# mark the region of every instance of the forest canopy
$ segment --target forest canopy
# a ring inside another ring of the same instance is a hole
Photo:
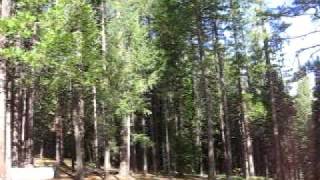
[[[288,37],[285,33],[290,24],[282,19],[309,15],[315,25],[319,25],[320,15],[320,5],[318,0],[296,0],[272,9],[265,0],[74,0],[0,0],[0,180],[11,179],[11,169],[53,166],[56,178],[85,179],[152,179],[161,178],[225,180],[238,179],[310,180],[320,180],[320,68],[320,44],[304,47],[293,53],[299,58],[300,53],[311,52],[310,58],[287,77],[284,71],[284,62],[290,62],[286,57],[285,44],[292,39],[304,38],[320,32],[316,30],[294,37]],[[297,83],[296,95],[290,95],[292,82]],[[315,74],[314,79],[308,78],[310,73]],[[309,82],[315,82],[314,88]]]

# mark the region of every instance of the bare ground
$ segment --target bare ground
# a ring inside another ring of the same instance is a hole
[[[118,170],[116,169],[112,169],[109,176],[108,180],[201,180],[205,179],[205,178],[193,176],[186,176],[182,178],[164,176],[160,175],[148,174],[133,174],[132,173],[130,177],[122,177],[118,175],[117,174]],[[59,167],[58,166],[57,172],[60,176],[55,180],[72,180],[74,176],[74,172],[71,167],[71,161],[67,159],[66,158],[65,163],[65,164]],[[104,171],[101,169],[94,168],[89,166],[86,166],[84,174],[85,174],[85,180],[103,180],[105,175]],[[54,167],[55,165],[55,161],[51,159],[42,159],[36,158],[35,161],[35,166],[38,167]]]

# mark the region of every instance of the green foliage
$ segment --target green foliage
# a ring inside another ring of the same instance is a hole
[[[99,136],[99,143],[107,139],[114,158],[120,154],[119,142],[121,125],[120,120],[127,116],[137,113],[154,121],[144,127],[152,126],[152,132],[145,131],[132,134],[132,143],[157,148],[166,152],[164,132],[168,132],[171,151],[172,163],[178,173],[198,173],[201,165],[208,161],[207,147],[211,137],[208,137],[208,120],[213,120],[213,130],[217,170],[223,170],[224,151],[220,117],[222,110],[221,90],[225,91],[228,111],[224,112],[230,124],[234,175],[244,174],[239,167],[243,166],[243,135],[240,118],[242,114],[240,106],[243,102],[246,106],[243,113],[248,119],[250,133],[255,151],[267,149],[273,145],[272,137],[271,106],[268,98],[267,75],[266,56],[263,44],[264,40],[273,37],[271,33],[265,31],[264,22],[266,17],[260,16],[265,9],[263,1],[245,1],[233,0],[229,2],[218,0],[184,1],[178,0],[42,0],[20,0],[16,2],[14,16],[0,20],[0,34],[6,36],[5,48],[0,49],[0,55],[8,59],[9,65],[21,70],[14,81],[19,90],[36,83],[37,99],[34,107],[35,135],[42,138],[50,135],[58,103],[58,97],[62,94],[67,105],[66,111],[71,112],[72,87],[80,88],[85,101],[85,115],[86,143],[90,144],[93,137],[92,129],[93,123],[92,86],[96,87]],[[295,113],[291,106],[291,99],[284,91],[282,79],[278,78],[274,83],[277,98],[276,105],[280,127],[293,127],[294,135],[304,144],[299,147],[307,147],[307,123],[311,116],[311,91],[306,78],[299,82],[298,91],[294,104],[297,114],[291,125],[288,117]],[[225,89],[219,89],[220,81],[218,51],[221,55],[224,73]],[[103,24],[100,6],[103,1],[107,8],[105,24]],[[265,158],[265,154],[253,152],[255,161]],[[279,47],[271,47],[269,52],[276,61],[280,58],[273,51]],[[71,114],[64,116],[66,127],[70,126]],[[272,167],[264,167],[264,162],[258,162],[262,172],[269,168],[273,172]],[[166,160],[161,160],[158,165],[165,166]],[[104,51],[102,40],[106,41],[106,51]],[[218,179],[226,179],[225,175],[219,175]],[[264,179],[260,177],[250,177],[249,179]],[[289,132],[283,128],[280,134]],[[244,179],[241,177],[235,176],[231,179]],[[152,139],[149,134],[154,133]]]
[[[114,72],[117,76],[116,82],[114,82],[116,90],[120,97],[118,103],[117,113],[123,115],[137,111],[144,112],[145,103],[143,97],[146,92],[157,82],[160,74],[162,63],[160,58],[160,53],[154,45],[149,36],[149,26],[146,22],[147,14],[151,1],[146,2],[138,1],[123,2],[119,1],[112,1],[112,9],[115,15],[110,21],[108,25],[109,43],[110,41],[108,52],[111,59]]]
[[[295,104],[297,112],[296,115],[296,119],[294,125],[294,129],[298,137],[302,139],[305,143],[307,139],[307,133],[308,123],[311,118],[312,110],[312,95],[309,83],[309,81],[308,77],[305,77],[298,82],[297,94],[295,98]]]
[[[154,145],[154,144],[150,138],[150,137],[145,134],[132,134],[132,143],[135,144],[141,144],[147,147],[150,147]]]
[[[265,106],[261,100],[256,100],[252,98],[252,95],[251,98],[247,101],[249,106],[248,107],[248,114],[251,120],[263,119],[265,118],[267,114],[267,110],[266,110]]]
[[[40,23],[40,37],[41,41],[36,48],[37,53],[40,54],[40,58],[36,59],[37,64],[41,64],[44,68],[53,68],[57,76],[54,77],[62,80],[73,81],[84,85],[88,85],[98,79],[101,71],[101,59],[99,62],[98,40],[98,29],[94,19],[94,14],[90,5],[80,1],[75,0],[73,1],[60,1],[46,13]]]

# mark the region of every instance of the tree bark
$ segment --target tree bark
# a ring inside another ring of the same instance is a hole
[[[151,126],[151,134],[153,142],[154,142],[151,148],[152,148],[152,164],[153,172],[156,173],[157,173],[158,169],[158,161],[156,145],[158,141],[157,140],[157,131],[155,119],[155,113],[152,113],[151,120],[149,121]],[[154,102],[155,95],[153,95],[152,100]],[[152,103],[153,105],[155,104],[153,103]],[[154,109],[154,108],[155,107],[151,108]]]
[[[11,104],[12,108],[11,110],[11,114],[12,138],[12,165],[14,166],[18,166],[19,164],[19,128],[20,124],[19,119],[19,109],[18,111],[19,102],[18,95],[19,97],[18,90],[16,83],[16,80],[13,79],[12,83],[11,98]]]
[[[107,180],[111,177],[110,176],[109,172],[111,168],[111,164],[110,159],[111,155],[111,151],[108,132],[104,135],[106,136],[105,138],[104,155],[104,167],[105,175],[104,179]],[[102,106],[102,117],[105,117],[106,116],[105,111],[105,105],[103,101]],[[105,119],[104,124],[105,129],[107,126],[107,122]]]
[[[148,165],[147,152],[148,148],[146,144],[144,142],[143,147],[143,170],[144,174],[147,174],[148,172]],[[142,122],[143,132],[146,136],[147,133],[146,124],[145,120],[146,121],[144,117],[142,117]]]
[[[229,179],[232,174],[232,156],[231,151],[230,130],[230,125],[228,113],[228,103],[225,84],[224,69],[224,60],[222,50],[219,46],[219,37],[218,32],[217,19],[213,24],[214,37],[215,37],[214,41],[215,41],[214,47],[216,56],[218,60],[218,69],[219,89],[220,99],[219,116],[220,120],[221,132],[222,140],[224,148],[224,166],[226,173],[227,179]]]
[[[206,81],[208,80],[205,80],[205,88],[207,100],[206,109],[206,116],[208,123],[208,169],[209,167],[208,174],[209,172],[208,177],[209,180],[213,180],[216,179],[215,163],[215,159],[214,150],[215,149],[214,144],[214,136],[213,138],[214,132],[214,127],[213,118],[212,111],[213,113],[212,103],[212,99],[207,82]]]
[[[269,97],[271,109],[271,117],[273,125],[273,134],[275,149],[274,147],[275,161],[275,167],[274,167],[276,172],[275,179],[283,180],[284,179],[283,172],[282,168],[283,170],[281,159],[281,147],[279,133],[279,126],[277,116],[275,92],[275,81],[276,73],[272,67],[270,57],[269,45],[269,41],[267,37],[264,41],[264,51],[267,69],[267,81]]]
[[[6,89],[7,93],[6,99],[7,97],[6,112],[6,150],[6,166],[7,168],[11,168],[12,164],[11,153],[11,133],[12,135],[11,126],[11,115],[12,105],[11,101],[12,95],[11,91],[12,85],[12,76],[10,76],[10,68],[7,68],[7,85]],[[6,66],[9,67],[9,63],[7,62]],[[9,173],[7,173],[7,177],[10,177]]]
[[[122,121],[122,131],[121,129],[122,143],[120,149],[120,167],[119,174],[124,177],[128,177],[129,176],[130,168],[130,129],[131,119],[130,115],[128,115],[124,117]]]
[[[110,149],[109,145],[110,146],[108,142],[108,140],[106,140],[106,142],[104,154],[104,166],[105,176],[105,180],[107,180],[109,177],[109,170],[111,169],[110,156]]]
[[[248,88],[247,81],[245,78],[247,72],[244,71],[246,70],[244,67],[245,65],[242,59],[241,55],[239,51],[239,45],[238,29],[234,28],[235,51],[236,51],[235,57],[236,61],[238,64],[238,91],[239,97],[240,117],[240,121],[242,132],[242,138],[243,150],[245,175],[247,179],[251,176],[254,176],[255,174],[253,158],[253,153],[252,142],[250,134],[250,129],[249,127],[247,107],[245,96],[247,92],[246,89]]]
[[[56,150],[55,157],[57,165],[59,165],[63,164],[63,129],[62,114],[62,110],[64,107],[63,108],[62,98],[60,93],[58,96],[58,102],[56,106],[55,121],[55,127],[56,143],[56,147],[55,145]]]
[[[19,162],[23,168],[25,166],[26,152],[26,133],[27,127],[26,129],[27,119],[27,110],[28,112],[27,105],[27,98],[26,87],[22,87],[20,90],[20,103],[19,101],[20,109],[20,113],[19,118],[21,122],[20,133],[20,143],[19,155],[20,153],[19,159],[20,157]],[[23,79],[25,78],[23,73],[21,78]],[[24,86],[26,85],[21,85]]]
[[[97,168],[100,168],[99,153],[98,135],[98,128],[97,111],[97,101],[96,97],[97,95],[96,86],[93,86],[92,93],[93,91],[93,113],[94,129],[94,157],[95,163]]]
[[[203,115],[202,117],[201,102],[201,94],[199,91],[199,89],[198,84],[199,84],[197,76],[198,72],[196,71],[195,70],[193,77],[193,86],[194,98],[195,116],[197,122],[196,123],[196,141],[195,139],[196,145],[196,149],[195,154],[198,154],[197,163],[197,168],[199,168],[199,172],[202,177],[203,173],[204,175],[203,170],[202,144],[201,138],[202,126]]]
[[[240,113],[241,119],[240,121],[243,134],[242,135],[242,139],[244,152],[245,168],[245,174],[246,178],[248,178],[255,175],[254,167],[253,156],[252,142],[250,134],[249,124],[248,121],[247,108],[246,103],[244,99],[245,91],[242,84],[243,82],[242,78],[240,76],[239,79],[238,86],[240,101]]]
[[[164,101],[164,106],[163,104],[164,110],[164,123],[165,143],[164,141],[165,149],[165,160],[166,158],[165,165],[165,169],[166,171],[170,176],[171,172],[171,149],[169,137],[169,128],[168,124],[169,120],[168,109],[168,103],[166,98]]]
[[[0,180],[1,178],[5,179],[6,177],[6,172],[8,167],[6,167],[6,115],[6,102],[7,104],[6,95],[6,60],[2,57],[0,57]],[[1,18],[6,18],[10,16],[11,12],[11,0],[2,0],[1,7]],[[3,48],[7,39],[4,36],[0,35],[0,48]]]
[[[44,158],[44,140],[41,140],[40,149],[39,156],[41,160]]]
[[[27,112],[27,118],[26,141],[26,164],[28,165],[32,165],[33,163],[33,127],[34,121],[33,117],[34,111],[33,103],[34,105],[35,95],[34,96],[35,90],[33,84],[29,89],[28,87],[27,96],[27,107],[28,105]]]
[[[6,103],[6,88],[5,90],[6,84],[6,65],[5,60],[0,57],[0,179],[6,179],[6,154],[5,155],[6,149]],[[3,6],[5,5],[3,4],[2,4]]]
[[[83,173],[84,167],[83,161],[84,149],[84,131],[83,133],[84,127],[84,121],[83,123],[84,115],[84,102],[82,92],[78,89],[73,88],[73,93],[73,121],[75,142],[76,160],[76,172],[75,179],[78,180],[82,180],[84,177]]]

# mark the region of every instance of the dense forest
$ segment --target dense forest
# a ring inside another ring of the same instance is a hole
[[[70,168],[69,178],[78,180],[87,179],[97,173],[96,179],[139,179],[136,175],[140,174],[142,179],[175,179],[190,179],[229,180],[233,179],[320,180],[320,58],[316,56],[320,49],[320,44],[303,48],[296,52],[297,58],[301,52],[310,51],[314,55],[287,78],[283,69],[284,55],[283,46],[291,38],[301,38],[320,31],[315,31],[296,37],[287,37],[284,33],[289,26],[282,18],[309,15],[316,24],[320,19],[320,0],[294,0],[286,5],[269,9],[268,1],[260,0],[1,0],[0,37],[0,180],[10,179],[10,168],[37,168],[40,162],[48,161],[55,170],[56,179],[62,176],[64,169]],[[298,83],[296,96],[289,95],[291,82]],[[309,73],[315,73],[314,79],[307,78]],[[311,80],[315,82],[314,88],[310,84]]]

